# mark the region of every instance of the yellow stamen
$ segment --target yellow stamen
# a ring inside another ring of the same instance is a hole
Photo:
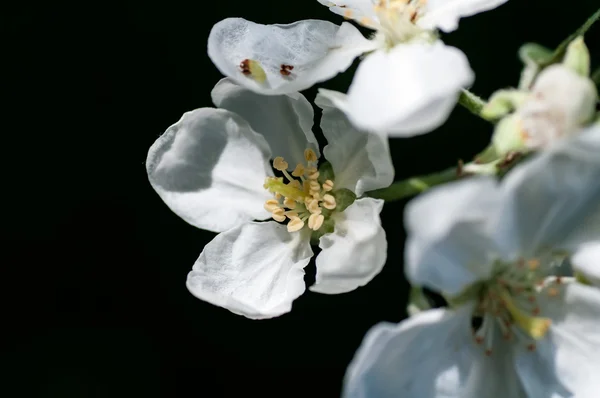
[[[313,200],[309,201],[306,207],[309,212],[315,214],[320,214],[322,210],[321,209],[319,206],[319,201],[316,199],[311,199]]]
[[[287,228],[288,232],[294,232],[298,231],[304,227],[304,221],[297,217],[293,217],[287,225]]]
[[[526,314],[516,307],[507,291],[502,293],[503,302],[511,315],[516,325],[517,325],[528,334],[535,339],[540,339],[545,336],[552,322],[549,318],[539,317],[533,317]]]
[[[264,207],[268,212],[272,212],[276,209],[280,207],[279,201],[274,199],[270,199],[265,202]]]
[[[317,160],[317,156],[313,149],[307,148],[304,152],[304,156],[306,161],[311,162],[316,162]]]
[[[290,209],[295,209],[296,205],[296,201],[295,201],[291,198],[286,198],[283,203],[285,207],[289,208]]]
[[[329,194],[325,194],[323,197],[323,207],[325,207],[327,209],[331,210],[335,209],[336,205],[336,202],[335,197]]]
[[[303,188],[298,180],[292,180],[294,181],[290,181],[287,185],[300,190]]]
[[[309,228],[315,231],[319,229],[323,224],[324,220],[324,216],[321,214],[311,214],[311,215],[308,220],[308,224]]]
[[[284,159],[283,157],[276,157],[273,161],[273,167],[277,170],[282,171],[287,169],[289,165],[288,164]]]
[[[293,176],[298,177],[304,175],[305,169],[303,165],[299,163],[300,164],[297,164],[293,172],[292,173]]]
[[[328,192],[332,190],[334,185],[333,181],[330,180],[326,180],[322,185],[323,190],[327,192]]]
[[[286,217],[282,208],[277,208],[279,209],[275,209],[272,213],[272,218],[276,221],[281,222],[285,221]]]

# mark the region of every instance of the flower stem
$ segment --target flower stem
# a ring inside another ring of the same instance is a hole
[[[580,36],[584,35],[592,26],[596,22],[600,19],[600,7],[593,15],[588,18],[582,26],[581,26],[558,46],[551,56],[540,65],[543,68],[558,62],[564,57],[567,48],[570,43],[575,39]]]
[[[476,95],[469,91],[465,89],[463,89],[460,94],[458,103],[475,115],[481,117],[481,112],[486,102]]]
[[[456,166],[442,171],[422,176],[414,177],[394,183],[388,187],[372,191],[366,193],[367,196],[384,200],[389,201],[399,200],[407,197],[416,195],[433,187],[448,182],[453,181],[459,178]]]

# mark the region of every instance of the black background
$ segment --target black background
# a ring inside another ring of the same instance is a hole
[[[143,1],[59,3],[4,5],[1,17],[2,63],[2,171],[1,328],[5,337],[0,340],[2,357],[1,397],[228,397],[248,394],[267,397],[309,396],[338,397],[344,370],[368,328],[381,320],[398,321],[404,318],[408,289],[402,270],[404,233],[402,222],[403,201],[386,204],[382,216],[389,242],[388,261],[384,271],[367,286],[345,295],[327,296],[308,292],[294,302],[293,312],[274,320],[252,321],[195,299],[185,288],[185,277],[205,244],[215,235],[187,225],[166,207],[148,184],[144,164],[147,151],[156,138],[185,111],[211,105],[209,92],[221,76],[206,55],[206,40],[213,24],[226,17],[243,17],[261,23],[286,23],[308,18],[342,21],[315,0],[289,1],[209,1],[148,3]],[[517,84],[521,66],[516,54],[521,42],[535,41],[554,48],[596,10],[598,1],[511,0],[497,10],[463,19],[457,32],[444,36],[445,41],[465,51],[477,76],[473,91],[487,98],[495,89]],[[450,167],[460,158],[468,159],[488,143],[493,127],[458,107],[447,124],[429,135],[410,139],[392,139],[391,146],[397,179]],[[345,91],[351,79],[353,69],[320,86]],[[597,67],[600,55],[599,27],[586,36]],[[314,267],[307,268],[307,283],[314,281]],[[305,92],[312,101],[317,88]]]

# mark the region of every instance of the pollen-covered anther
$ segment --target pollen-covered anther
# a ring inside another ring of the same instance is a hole
[[[326,192],[328,192],[332,190],[334,185],[334,182],[331,180],[326,180],[322,185],[322,189]]]
[[[287,185],[294,188],[298,189],[302,189],[302,187],[301,183],[297,180],[292,180],[294,181],[290,181]]]
[[[259,83],[263,83],[266,79],[266,74],[264,70],[258,61],[249,59],[245,59],[241,61],[239,66],[241,71],[244,75],[252,78]]]
[[[316,181],[311,180],[309,183],[309,190],[312,192],[317,192],[317,194],[320,190],[320,184]]]
[[[273,161],[273,166],[275,169],[280,171],[287,170],[288,166],[289,166],[287,162],[285,161],[283,157],[276,157]]]
[[[272,211],[272,217],[275,221],[280,222],[281,222],[285,221],[286,217],[284,213],[285,213],[283,208],[278,208]]]
[[[324,207],[329,210],[332,210],[336,208],[336,202],[335,197],[329,194],[325,194],[323,197],[323,207]]]
[[[287,225],[287,228],[288,232],[294,232],[298,231],[304,227],[304,222],[300,218],[296,216],[297,217],[292,217]]]
[[[270,199],[265,202],[264,207],[268,212],[272,212],[277,209],[280,208],[280,204],[278,200],[274,199]]]
[[[322,214],[318,214],[314,213],[308,218],[308,227],[313,230],[315,231],[319,229],[323,224],[324,220],[324,216]]]
[[[317,160],[317,156],[315,152],[311,148],[307,148],[304,152],[304,157],[307,162],[316,162]]]
[[[296,177],[300,177],[304,175],[305,171],[305,167],[302,164],[298,163],[292,173],[293,176]]]
[[[306,171],[308,179],[313,180],[317,180],[320,174],[318,170],[315,168],[311,168],[311,170],[307,169],[307,171]]]
[[[319,201],[316,199],[311,199],[306,205],[308,211],[313,214],[319,214],[323,211],[322,210],[319,205]]]
[[[286,198],[283,203],[283,205],[289,209],[295,209],[296,205],[296,201],[291,198]]]

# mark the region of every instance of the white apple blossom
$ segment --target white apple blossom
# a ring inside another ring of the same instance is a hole
[[[543,397],[596,397],[600,388],[600,289],[575,282],[573,278],[556,277],[557,259],[571,254],[575,262],[585,257],[598,259],[598,242],[600,238],[600,126],[595,126],[518,166],[500,182],[490,177],[477,177],[437,188],[411,202],[406,209],[408,237],[406,255],[407,275],[412,284],[428,287],[444,295],[452,308],[427,310],[396,325],[386,323],[377,325],[368,333],[347,372],[344,397],[468,398]]]
[[[351,121],[360,128],[399,136],[409,136],[428,132],[439,126],[446,120],[456,103],[461,90],[472,83],[474,77],[466,58],[460,50],[444,45],[437,37],[437,29],[449,32],[456,29],[460,18],[492,9],[507,1],[505,0],[319,0],[323,4],[329,6],[332,11],[376,31],[373,40],[378,43],[376,51],[366,57],[359,66],[347,94],[322,90],[323,94],[329,96],[336,105],[345,112]]]
[[[379,216],[384,201],[367,197],[355,199],[348,190],[359,196],[366,191],[388,186],[394,179],[387,141],[381,137],[360,132],[350,126],[344,115],[322,98],[316,98],[323,110],[321,126],[328,143],[323,151],[333,170],[333,178],[324,179],[325,171],[317,169],[319,154],[317,142],[312,132],[313,109],[303,95],[261,96],[225,78],[216,85],[212,93],[213,101],[218,108],[201,108],[185,114],[159,138],[149,151],[147,165],[149,179],[155,190],[175,213],[194,226],[219,233],[202,251],[187,279],[187,287],[196,297],[250,318],[258,319],[274,317],[290,311],[293,300],[304,292],[303,270],[313,255],[309,240],[318,238],[321,251],[316,258],[316,283],[309,288],[316,292],[332,294],[350,291],[369,282],[385,264],[387,244]],[[282,177],[275,177],[269,159]],[[270,218],[275,221],[256,222]]]

